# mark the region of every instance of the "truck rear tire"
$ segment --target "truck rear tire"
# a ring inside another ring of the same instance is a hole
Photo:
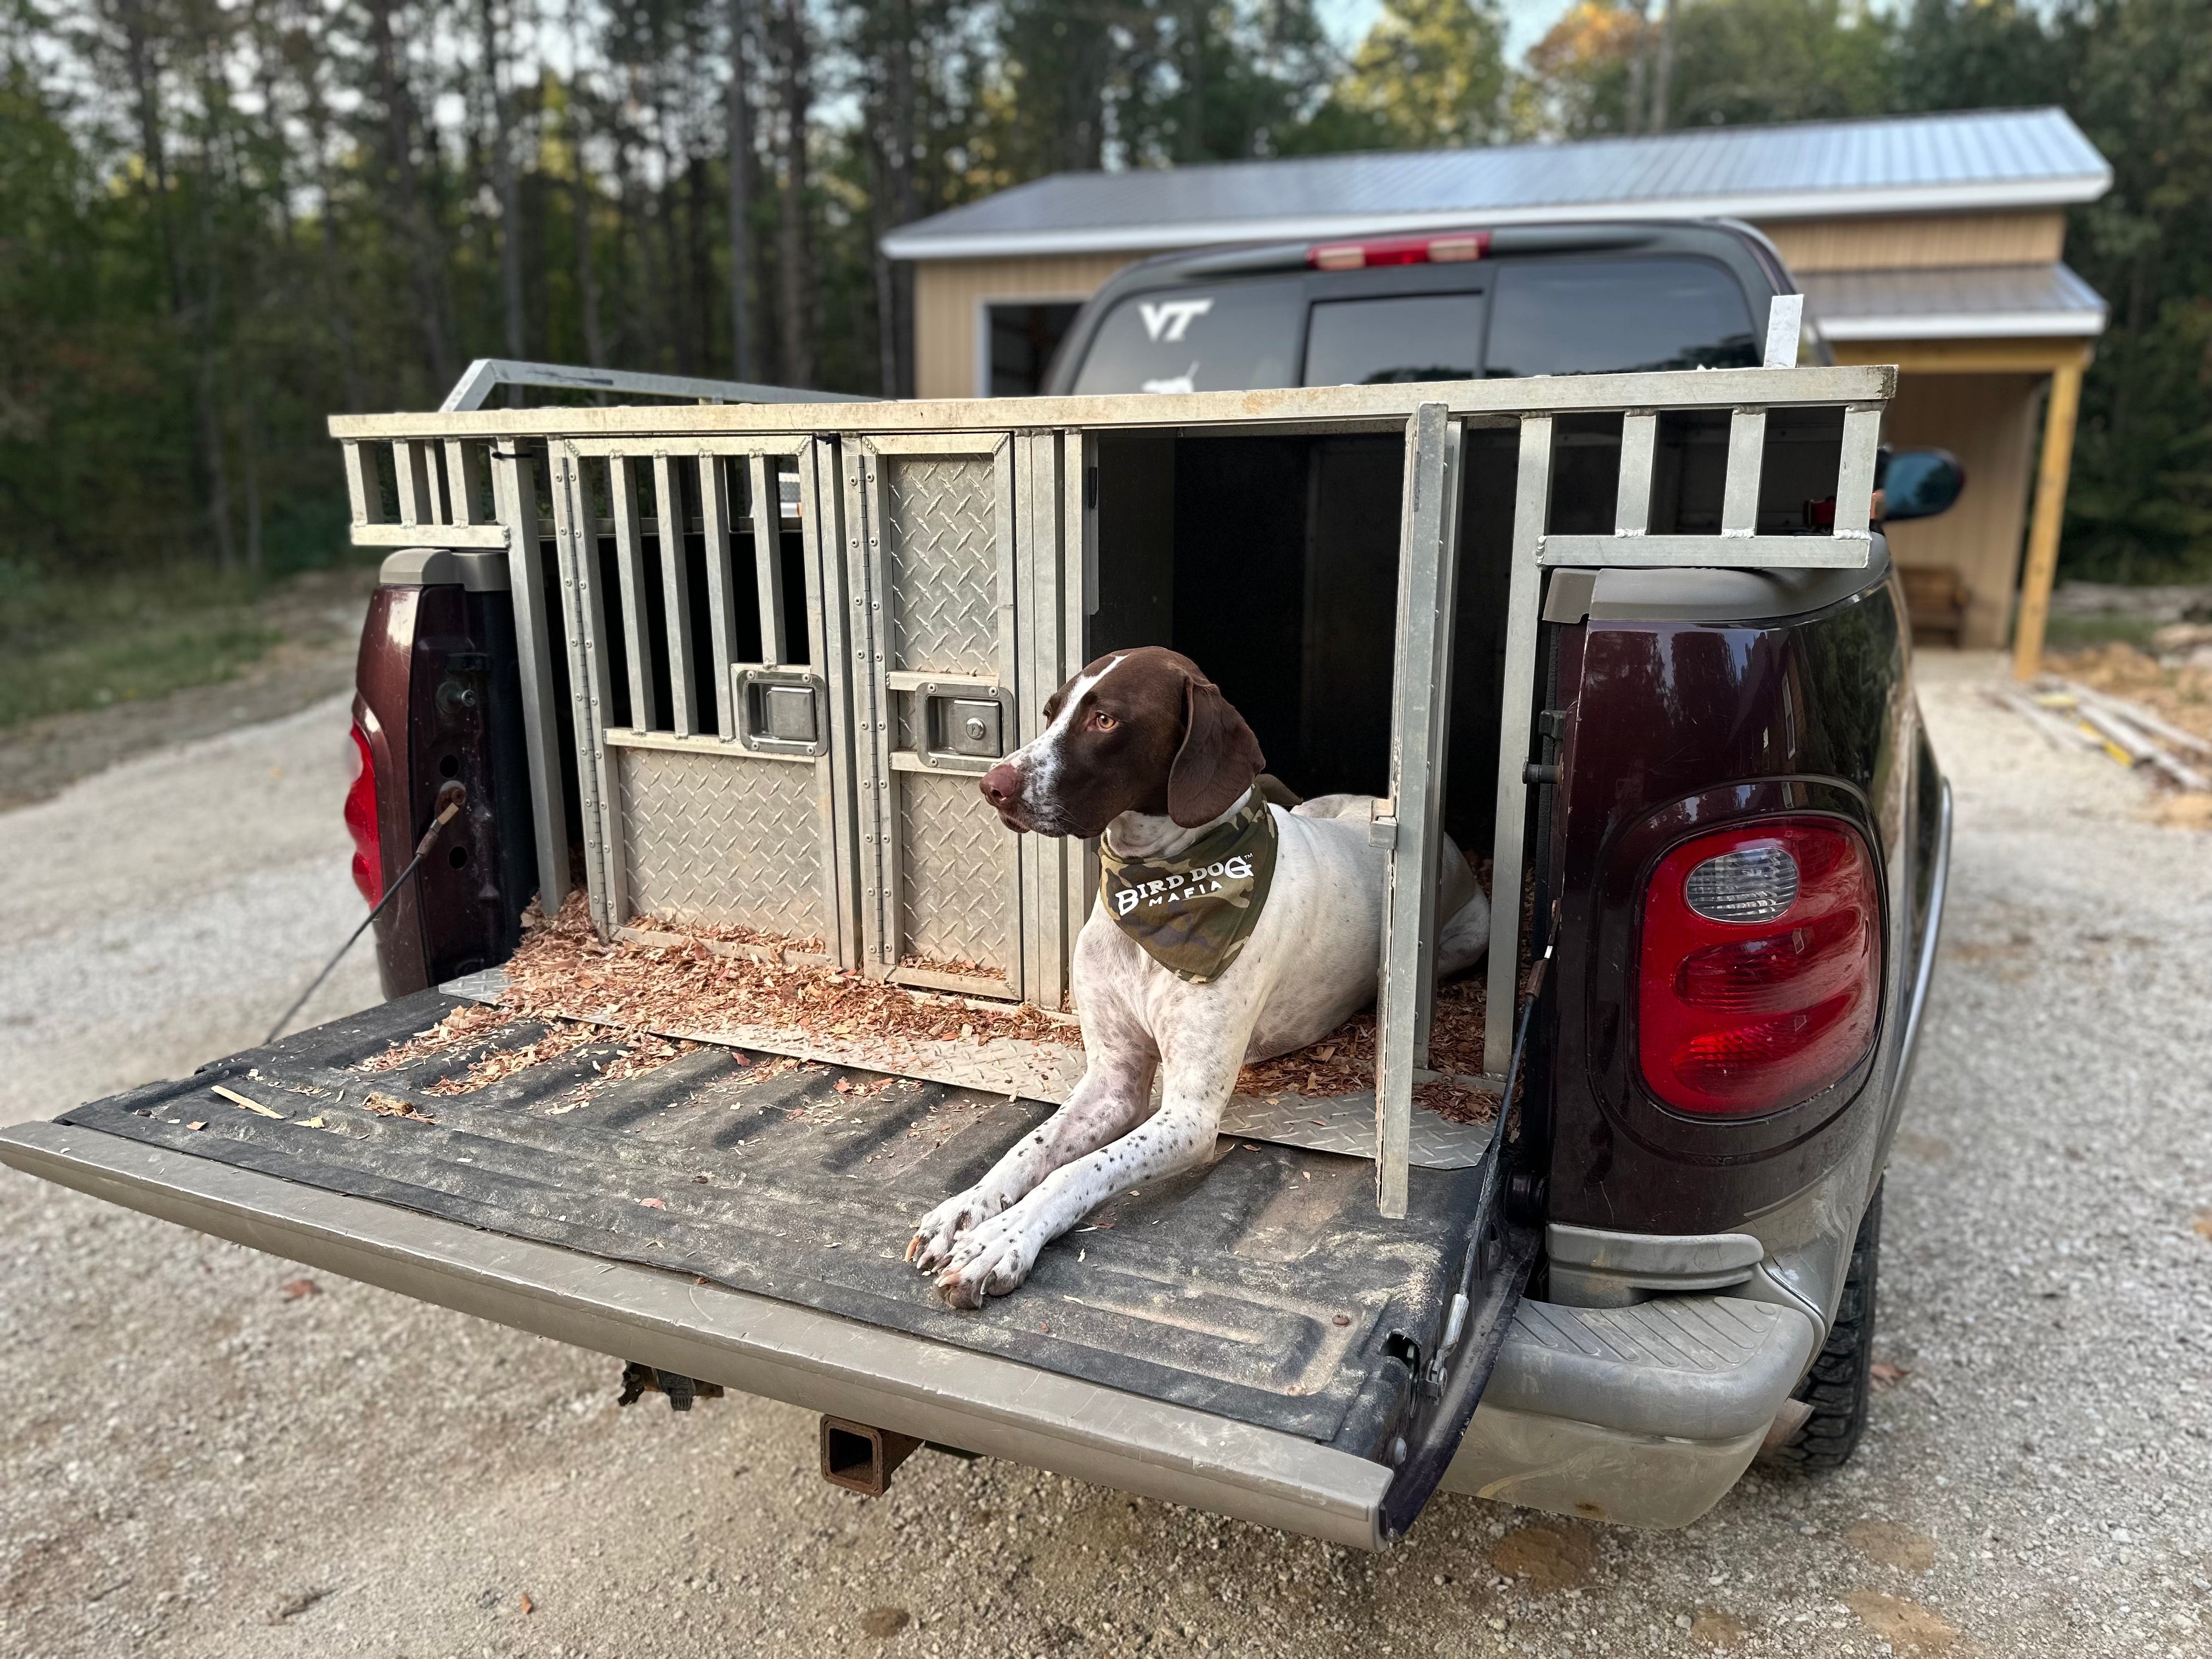
[[[1769,1455],[1773,1462],[1807,1472],[1837,1469],[1851,1458],[1868,1422],[1875,1315],[1883,1187],[1879,1183],[1857,1229],[1844,1290],[1826,1342],[1791,1397],[1811,1407],[1810,1413],[1790,1437]]]

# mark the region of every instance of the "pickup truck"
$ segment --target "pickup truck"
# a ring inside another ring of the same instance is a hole
[[[389,1001],[0,1138],[5,1162],[133,1208],[629,1362],[624,1384],[682,1405],[726,1386],[821,1410],[824,1474],[872,1492],[919,1445],[1001,1457],[1366,1548],[1401,1536],[1438,1490],[1646,1527],[1682,1526],[1717,1503],[1759,1452],[1814,1470],[1848,1459],[1866,1421],[1884,1166],[1905,1099],[1942,910],[1950,799],[1918,719],[1903,603],[1880,518],[1941,510],[1960,483],[1947,457],[1876,450],[1892,370],[1808,366],[1781,260],[1742,226],[1553,226],[1182,254],[1122,272],[1083,310],[1039,399],[881,404],[613,376],[619,407],[475,410],[508,366],[479,366],[438,414],[337,417],[358,544],[391,550],[362,639],[346,816]],[[1291,788],[1376,796],[1370,834],[1392,852],[1382,995],[1362,1038],[1240,1092],[1210,1165],[1104,1206],[980,1314],[945,1309],[900,1258],[910,1222],[1041,1121],[1066,1083],[1067,954],[1097,883],[1090,848],[1004,835],[975,787],[1075,664],[1147,641],[1184,650],[1222,684]],[[1441,832],[1483,854],[1494,901],[1490,961],[1462,986],[1433,985],[1427,877]],[[579,987],[557,1013],[517,988]]]

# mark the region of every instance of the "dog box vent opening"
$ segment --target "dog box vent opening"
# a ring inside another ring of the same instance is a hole
[[[1167,644],[1197,661],[1252,725],[1273,774],[1301,795],[1387,793],[1405,448],[1401,434],[1217,435],[1202,432],[1103,434],[1097,440],[1097,609],[1092,617],[1089,654],[1144,644]],[[1516,434],[1474,430],[1468,434],[1452,683],[1446,829],[1463,847],[1486,851],[1492,838]]]

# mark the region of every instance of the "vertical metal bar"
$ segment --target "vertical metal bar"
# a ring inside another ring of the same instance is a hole
[[[1617,499],[1615,535],[1638,536],[1648,532],[1658,416],[1653,412],[1630,412],[1624,415]]]
[[[1029,555],[1027,526],[1021,521],[1025,502],[1017,487],[1017,473],[1024,464],[1033,467],[1037,456],[1027,435],[1005,434],[994,444],[992,459],[994,506],[994,594],[998,643],[994,677],[1000,685],[1015,691],[1018,723],[1024,639],[1019,607],[1023,582],[1018,573]],[[1028,932],[1033,906],[1024,878],[1032,862],[1018,846],[1013,896],[1016,913],[1010,937],[1012,960],[1001,964],[1007,980],[1024,999],[1031,994]],[[1032,479],[1026,500],[1033,502],[1038,494]]]
[[[809,573],[810,659],[816,665],[828,700],[829,751],[819,764],[827,778],[828,799],[824,814],[826,901],[831,915],[824,936],[839,970],[853,970],[861,964],[860,855],[864,816],[855,787],[854,700],[849,651],[855,619],[852,601],[859,589],[846,556],[846,523],[837,443],[818,437],[802,447],[798,459],[801,493],[802,532]]]
[[[867,946],[866,972],[881,978],[897,965],[902,941],[899,776],[891,769],[896,705],[886,682],[894,625],[891,609],[896,601],[887,583],[888,495],[881,458],[864,440],[854,443],[848,467],[848,558],[860,576],[862,592],[856,599],[855,702],[866,696],[866,726],[856,747],[862,759],[863,824],[870,827],[870,844],[863,848],[863,867],[870,880],[864,935]]]
[[[1866,535],[1870,530],[1872,491],[1883,412],[1880,405],[1847,407],[1845,410],[1833,530],[1837,535]]]
[[[671,730],[678,736],[692,736],[696,729],[691,679],[693,666],[692,621],[682,495],[677,468],[665,452],[656,453],[653,462],[658,538],[660,550],[665,623],[671,678]]]
[[[1427,848],[1421,881],[1420,963],[1417,981],[1414,1062],[1427,1068],[1434,998],[1436,945],[1438,931],[1435,906],[1440,890],[1443,811],[1449,787],[1449,750],[1456,593],[1463,427],[1448,422],[1439,508],[1437,572],[1433,620],[1436,636],[1429,740],[1425,762],[1429,784],[1425,835]]]
[[[756,453],[749,458],[750,511],[760,617],[762,661],[773,667],[787,661],[781,544],[781,518],[779,477],[768,457]]]
[[[1765,409],[1739,409],[1734,411],[1729,441],[1722,520],[1723,536],[1746,536],[1755,534],[1767,414]]]
[[[696,459],[706,558],[709,627],[718,733],[726,743],[737,740],[738,712],[732,672],[734,659],[734,595],[731,565],[732,557],[732,514],[725,456],[703,453]]]
[[[609,459],[610,506],[613,521],[627,660],[630,725],[637,730],[653,729],[655,725],[641,529],[634,460],[617,453]]]
[[[580,459],[568,446],[556,442],[552,448],[556,537],[571,664],[570,680],[590,906],[595,927],[605,939],[623,917],[623,873],[616,820],[611,750],[604,739],[610,699],[605,607],[598,575],[597,527]]]
[[[361,442],[350,440],[341,444],[349,503],[351,525],[360,526],[383,522],[380,486],[370,458]]]
[[[426,444],[402,439],[392,443],[400,525],[411,527],[434,523],[426,467]]]
[[[496,515],[507,532],[507,559],[519,660],[521,707],[531,793],[540,908],[549,917],[557,912],[570,884],[562,768],[553,749],[558,739],[558,722],[553,705],[550,624],[540,550],[543,531],[538,511],[533,465],[517,442],[509,440],[492,457],[492,484]]]
[[[444,445],[451,524],[476,525],[486,523],[478,508],[486,484],[487,446],[472,440],[447,440]],[[497,518],[496,491],[494,488],[494,518]]]
[[[1542,570],[1538,562],[1550,504],[1553,421],[1547,416],[1522,418],[1507,609],[1492,866],[1492,927],[1487,969],[1487,1014],[1484,1070],[1502,1078],[1509,1066],[1519,988],[1521,900],[1526,852],[1527,784],[1524,772],[1534,720]]]
[[[1018,534],[1014,553],[1018,607],[1015,695],[1016,727],[1008,746],[1030,739],[1042,731],[1042,708],[1059,683],[1064,565],[1061,522],[1060,446],[1056,432],[1037,431],[1016,437]],[[1048,1008],[1059,1008],[1066,988],[1061,975],[1066,957],[1064,889],[1065,838],[1018,837],[1023,972],[1018,988],[1024,999]]]
[[[1062,564],[1064,622],[1052,690],[1072,677],[1090,659],[1089,620],[1098,606],[1097,514],[1091,479],[1098,462],[1097,439],[1090,433],[1068,432],[1063,441],[1064,460],[1062,531],[1066,541]],[[1062,1006],[1072,1008],[1072,957],[1075,942],[1099,883],[1096,843],[1067,842],[1062,868]]]
[[[1406,508],[1401,526],[1394,668],[1391,783],[1396,838],[1388,857],[1386,900],[1381,955],[1376,1083],[1377,1204],[1384,1217],[1398,1218],[1407,1213],[1412,1100],[1425,952],[1423,916],[1434,907],[1430,893],[1440,790],[1434,756],[1448,713],[1438,700],[1443,673],[1438,613],[1443,594],[1449,425],[1445,404],[1422,404],[1407,426]]]
[[[1015,665],[1018,646],[1016,557],[1018,536],[1012,436],[1009,434],[1000,437],[992,453],[995,556],[994,586],[997,634],[997,653],[994,677],[1000,685],[1011,688],[1015,684]]]

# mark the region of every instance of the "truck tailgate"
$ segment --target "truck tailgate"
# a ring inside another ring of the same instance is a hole
[[[1379,1217],[1365,1161],[1227,1139],[1209,1166],[1113,1201],[1046,1251],[1024,1288],[973,1315],[947,1310],[902,1258],[912,1221],[944,1195],[966,1186],[1051,1109],[937,1085],[702,1047],[644,1075],[609,1079],[623,1043],[589,1044],[458,1094],[436,1091],[541,1036],[539,1025],[516,1021],[386,1071],[362,1065],[462,1005],[428,991],[215,1064],[195,1075],[82,1107],[0,1140],[7,1161],[141,1208],[378,1280],[356,1258],[433,1236],[460,1251],[590,1287],[606,1326],[577,1341],[652,1362],[650,1332],[717,1344],[752,1326],[732,1308],[814,1310],[856,1354],[896,1352],[883,1385],[941,1401],[958,1394],[960,1378],[1002,1373],[1111,1391],[1115,1417],[1150,1401],[1221,1436],[1234,1425],[1370,1470],[1376,1500],[1391,1473],[1377,1458],[1402,1416],[1412,1380],[1400,1331],[1422,1340],[1452,1291],[1476,1200],[1480,1171],[1417,1170],[1408,1218]],[[210,1223],[214,1210],[271,1219],[306,1200],[305,1188],[356,1201],[270,1237]],[[659,1364],[815,1406],[830,1395],[761,1384],[697,1356]],[[465,1300],[410,1283],[398,1287],[534,1329],[544,1322],[477,1289]],[[319,1255],[313,1240],[351,1234],[346,1261]],[[132,1162],[117,1138],[183,1155]],[[215,1182],[210,1162],[264,1179]],[[597,1257],[585,1278],[546,1265]],[[281,1117],[218,1097],[219,1084]],[[556,1248],[517,1256],[505,1240]],[[967,1444],[943,1425],[920,1431]],[[1272,1524],[1318,1529],[1271,1511]],[[1070,1468],[1139,1490],[1131,1479]],[[1184,1494],[1237,1513],[1246,1505]]]

